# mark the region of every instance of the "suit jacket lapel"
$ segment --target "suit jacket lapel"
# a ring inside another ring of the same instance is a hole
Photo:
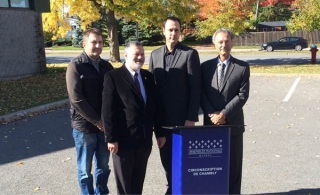
[[[176,65],[181,54],[181,50],[177,47],[174,55],[174,59],[173,57],[171,68],[174,68]]]
[[[145,77],[145,72],[141,70],[140,71],[141,77],[142,79],[145,92],[146,98],[146,104],[148,101],[148,96],[150,92],[149,87],[148,83],[149,85],[149,83],[146,76]]]
[[[223,90],[225,85],[231,74],[233,70],[235,65],[234,65],[232,56],[231,55],[228,66],[227,67],[227,68],[223,82],[221,91]]]
[[[212,60],[212,68],[213,69],[209,70],[213,72],[211,74],[213,75],[212,79],[212,83],[211,84],[213,88],[218,89],[218,70],[217,66],[218,62],[218,58],[216,58]]]
[[[121,68],[122,70],[122,76],[125,81],[130,87],[139,97],[143,99],[140,93],[139,93],[134,81],[133,80],[130,73],[127,68],[126,68],[124,64],[123,65]]]
[[[165,45],[161,48],[160,53],[160,59],[156,59],[159,60],[159,63],[157,63],[157,67],[162,68],[164,68],[164,57],[166,49],[166,45]]]

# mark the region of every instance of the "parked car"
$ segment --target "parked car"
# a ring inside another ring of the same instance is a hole
[[[261,50],[265,50],[270,51],[284,49],[294,49],[298,51],[300,51],[303,49],[308,47],[308,43],[307,40],[300,37],[284,37],[282,38],[272,42],[268,42],[263,44],[262,43]]]

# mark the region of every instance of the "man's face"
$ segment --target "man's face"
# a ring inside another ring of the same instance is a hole
[[[101,35],[97,35],[92,33],[91,32],[84,43],[83,41],[83,46],[85,51],[88,56],[95,60],[99,57],[102,51],[103,45],[103,40]]]
[[[163,33],[165,37],[166,43],[170,43],[174,45],[178,43],[181,31],[180,26],[178,21],[168,20],[167,21],[163,29]]]
[[[223,56],[227,58],[230,54],[231,50],[233,46],[233,43],[230,36],[227,34],[229,33],[221,32],[217,34],[214,41],[214,45],[216,49],[220,56]]]
[[[126,64],[128,64],[131,69],[135,71],[139,70],[143,65],[145,60],[144,51],[143,47],[140,45],[131,45],[126,51],[125,56],[126,60]]]

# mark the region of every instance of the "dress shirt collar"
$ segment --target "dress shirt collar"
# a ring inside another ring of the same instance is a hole
[[[230,59],[231,56],[229,54],[229,57],[223,62],[222,63],[220,59],[218,56],[218,63],[216,64],[220,65],[218,64],[224,63],[226,66],[227,67],[229,63]]]
[[[100,58],[99,56],[97,60],[95,60],[93,59],[87,55],[89,63],[94,66],[97,71],[99,72],[99,66]]]
[[[172,54],[174,56],[176,49],[180,43],[179,41],[175,46],[173,50],[171,52],[167,50],[167,46],[165,44],[164,50],[164,54],[165,56],[169,54]]]
[[[125,64],[126,68],[127,68],[130,73],[130,74],[132,77],[133,79],[134,77],[134,75],[137,71],[139,78],[141,76],[140,73],[140,69],[139,69],[136,71],[132,70],[126,62]]]
[[[95,64],[99,64],[99,63],[101,59],[99,56],[97,60],[95,60],[86,54],[90,63],[93,65]]]

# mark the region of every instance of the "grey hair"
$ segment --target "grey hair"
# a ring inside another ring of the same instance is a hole
[[[213,34],[212,39],[213,44],[214,44],[215,39],[218,33],[223,32],[228,34],[231,39],[232,42],[234,38],[234,35],[229,29],[225,28],[221,28],[219,29]]]
[[[128,50],[131,46],[142,46],[142,44],[138,41],[129,41],[125,46],[125,50],[126,54]]]

